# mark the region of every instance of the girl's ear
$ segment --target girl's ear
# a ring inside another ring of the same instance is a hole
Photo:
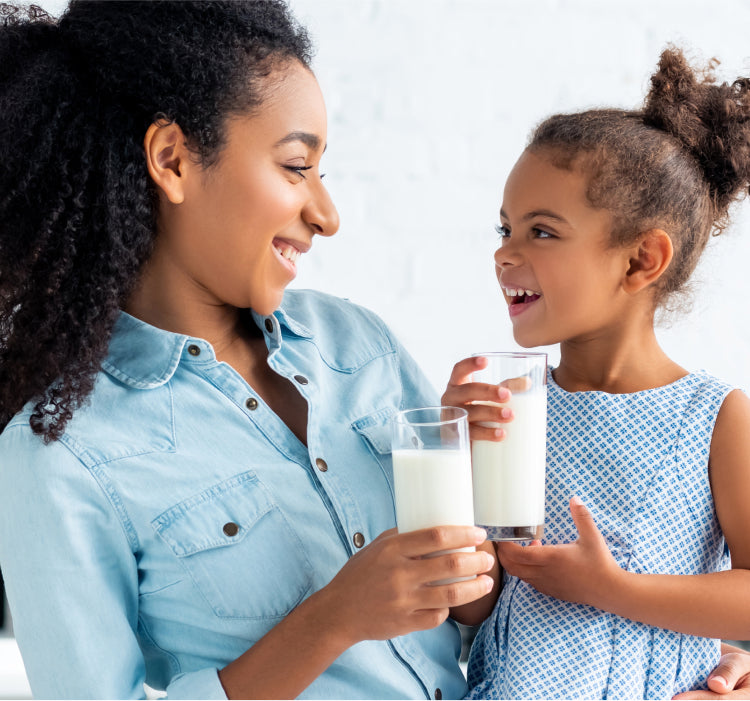
[[[173,204],[179,204],[184,201],[185,169],[190,166],[185,137],[180,127],[175,123],[164,123],[154,122],[148,127],[144,140],[144,147],[148,172],[161,193]]]
[[[623,287],[629,294],[635,294],[656,282],[669,266],[673,256],[673,248],[671,239],[667,233],[660,229],[653,229],[642,234],[629,259],[629,266],[623,281]]]

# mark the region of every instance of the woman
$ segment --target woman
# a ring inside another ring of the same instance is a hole
[[[347,302],[311,292],[283,292],[316,236],[331,236],[339,226],[336,211],[322,184],[318,165],[326,143],[325,106],[309,66],[308,39],[278,0],[248,2],[74,2],[59,22],[7,20],[0,36],[1,176],[0,301],[0,514],[0,555],[18,640],[36,697],[138,697],[144,682],[175,697],[454,697],[466,691],[456,660],[460,640],[448,612],[469,623],[483,618],[498,594],[490,589],[495,561],[483,551],[421,559],[426,553],[483,543],[482,531],[456,527],[395,534],[387,420],[399,408],[436,403],[436,397],[413,362],[376,316]],[[436,580],[458,575],[478,577],[451,585],[427,586]]]
[[[321,294],[283,293],[314,238],[335,234],[339,217],[321,181],[319,162],[326,143],[325,107],[309,63],[309,41],[279,1],[237,3],[73,3],[57,25],[46,20],[8,24],[2,34],[2,294],[2,529],[0,552],[16,634],[35,696],[122,697],[143,695],[143,681],[174,696],[195,697],[357,697],[461,696],[466,686],[456,660],[460,638],[447,609],[486,596],[493,582],[486,576],[444,587],[423,586],[448,575],[476,576],[497,565],[483,551],[416,561],[427,552],[481,544],[482,531],[459,527],[406,535],[394,534],[387,419],[399,407],[436,403],[431,389],[405,352],[373,314]]]

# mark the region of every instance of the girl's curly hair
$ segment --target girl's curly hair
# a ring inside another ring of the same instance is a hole
[[[675,255],[657,290],[656,305],[667,309],[680,301],[676,294],[684,289],[710,237],[726,228],[731,204],[749,191],[750,183],[750,80],[742,78],[730,83],[717,84],[713,72],[715,61],[705,70],[692,69],[681,50],[670,46],[662,52],[657,70],[651,77],[651,87],[641,110],[597,109],[571,114],[559,114],[546,119],[533,131],[528,148],[548,154],[559,168],[580,168],[588,178],[587,198],[593,207],[609,210],[613,216],[612,245],[627,245],[648,229],[661,228],[671,236]]]
[[[157,200],[146,167],[142,142],[148,126],[159,119],[178,123],[203,167],[215,164],[224,143],[227,116],[256,110],[264,98],[264,79],[283,62],[296,60],[309,67],[312,46],[304,29],[297,24],[282,0],[184,0],[175,3],[168,0],[74,0],[58,21],[33,6],[28,10],[0,3],[0,330],[0,432],[25,404],[32,400],[31,429],[48,441],[59,439],[73,413],[88,397],[108,348],[112,328],[151,251],[155,230]]]

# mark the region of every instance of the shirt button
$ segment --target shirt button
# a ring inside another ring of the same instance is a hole
[[[268,333],[273,333],[274,329],[274,325],[272,320],[268,317],[265,321],[265,327]]]
[[[300,385],[306,385],[308,384],[308,380],[305,376],[301,375],[295,375],[294,378]]]
[[[224,534],[230,537],[236,536],[239,531],[239,525],[233,522],[228,522],[223,526],[223,530]]]
[[[365,538],[363,534],[358,532],[353,535],[353,542],[356,548],[362,548],[365,543]]]
[[[250,410],[255,410],[258,406],[258,402],[256,398],[252,397],[251,397],[247,399],[245,403],[246,407]]]
[[[440,700],[442,699],[442,692],[440,688],[436,688],[434,694],[434,698],[439,701]]]
[[[200,354],[201,350],[199,346],[194,344],[190,344],[188,347],[188,351],[190,355],[195,356],[201,355]]]
[[[326,462],[326,461],[321,458],[317,458],[315,462],[315,463],[320,472],[325,472],[328,470],[328,466]]]

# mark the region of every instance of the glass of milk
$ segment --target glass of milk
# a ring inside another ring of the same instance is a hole
[[[474,525],[471,454],[466,410],[456,407],[424,407],[398,412],[393,418],[392,452],[394,479],[394,491],[397,525],[400,533],[442,525]],[[435,582],[441,584],[471,578],[459,578]],[[473,551],[473,547],[461,550]],[[434,555],[445,554],[437,551]]]
[[[547,371],[547,357],[545,353],[484,353],[475,355],[488,359],[487,368],[473,373],[473,381],[506,386],[513,392],[510,401],[496,406],[509,406],[515,415],[511,422],[502,424],[486,423],[489,427],[504,429],[506,436],[501,442],[477,440],[472,443],[473,488],[476,524],[486,529],[490,540],[533,540],[542,538],[544,518],[546,449]]]

